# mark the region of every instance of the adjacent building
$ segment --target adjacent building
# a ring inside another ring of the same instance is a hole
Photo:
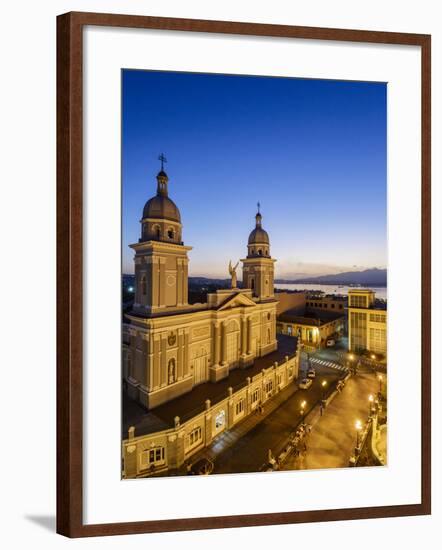
[[[385,305],[382,307],[376,303],[375,292],[369,289],[361,289],[350,289],[348,295],[348,334],[349,350],[357,352],[368,351],[385,357],[387,353],[387,311]]]
[[[301,314],[297,310],[291,311],[290,310],[278,316],[277,331],[281,334],[299,338],[305,350],[312,350],[326,346],[327,339],[334,338],[340,339],[344,334],[345,324],[344,314],[329,314],[322,312],[319,314],[306,311]]]

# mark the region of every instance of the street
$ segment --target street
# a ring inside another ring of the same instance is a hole
[[[306,441],[307,451],[298,457],[292,455],[284,464],[282,470],[305,469],[339,468],[348,466],[350,455],[353,453],[356,441],[356,432],[355,423],[358,419],[364,425],[368,417],[369,403],[368,398],[370,394],[375,395],[378,388],[378,381],[374,373],[363,373],[350,378],[342,392],[332,401],[321,418],[316,423]]]
[[[225,451],[215,457],[214,473],[249,472],[259,471],[268,459],[268,450],[277,451],[288,439],[302,419],[301,403],[306,400],[305,409],[306,416],[321,400],[325,394],[329,395],[335,387],[338,380],[344,377],[348,372],[339,359],[339,353],[343,351],[339,348],[323,349],[308,355],[302,352],[298,382],[306,376],[309,366],[315,367],[316,376],[310,389],[296,391],[292,396]],[[378,386],[377,378],[371,370],[362,368],[357,376],[351,378],[344,389],[326,409],[307,440],[308,450],[297,459],[292,457],[284,464],[283,469],[303,469],[347,466],[354,444],[355,435],[354,424],[356,417],[365,422],[368,410],[368,395],[376,393]]]
[[[216,457],[214,473],[249,472],[259,471],[263,464],[267,461],[268,449],[275,449],[292,433],[302,417],[301,410],[301,404],[305,399],[306,403],[305,409],[307,413],[322,397],[323,391],[322,381],[327,381],[326,391],[334,386],[342,376],[342,371],[325,367],[320,369],[316,369],[317,375],[311,387],[307,390],[299,390],[271,414],[223,453]]]

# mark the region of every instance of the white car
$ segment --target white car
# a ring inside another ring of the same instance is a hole
[[[315,369],[311,368],[308,370],[307,377],[307,378],[312,379],[316,377],[316,374]]]
[[[312,385],[313,381],[312,379],[308,378],[304,378],[299,384],[299,388],[302,389],[307,389]]]
[[[335,342],[336,343],[334,339],[329,339],[328,341],[327,339],[326,345],[327,347],[331,347],[335,346]]]

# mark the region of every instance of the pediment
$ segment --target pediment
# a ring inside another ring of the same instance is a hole
[[[220,310],[230,309],[238,307],[256,307],[256,303],[250,298],[244,294],[238,293],[226,299],[217,309]]]

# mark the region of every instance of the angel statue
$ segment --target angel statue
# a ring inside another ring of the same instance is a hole
[[[236,270],[239,264],[239,261],[233,268],[231,261],[229,261],[229,273],[231,276],[231,288],[237,289],[237,279]]]

